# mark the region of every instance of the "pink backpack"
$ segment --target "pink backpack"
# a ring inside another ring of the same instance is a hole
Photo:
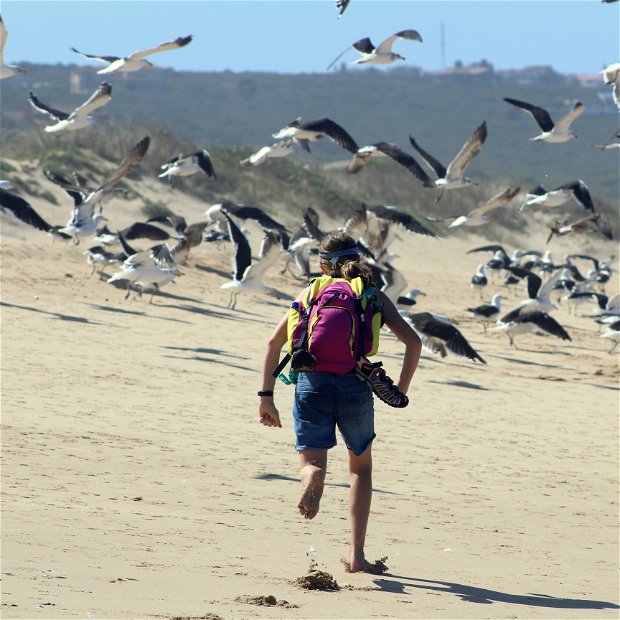
[[[290,359],[292,373],[309,370],[342,374],[352,371],[360,358],[375,354],[378,348],[382,316],[374,295],[375,287],[365,287],[360,277],[349,280],[324,276],[311,281],[308,294],[305,300],[292,302],[287,328],[288,340],[288,353],[273,372],[277,377]]]

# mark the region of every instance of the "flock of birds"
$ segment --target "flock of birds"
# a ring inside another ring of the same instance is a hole
[[[181,274],[178,264],[186,264],[190,250],[204,242],[230,243],[234,249],[232,280],[220,286],[231,291],[229,307],[234,309],[240,290],[271,291],[262,281],[266,272],[284,256],[283,271],[305,280],[314,275],[309,264],[323,234],[317,212],[309,207],[293,232],[258,207],[227,202],[208,207],[203,221],[188,225],[184,217],[172,214],[137,223],[118,231],[110,229],[103,214],[104,203],[119,192],[118,182],[140,163],[149,149],[150,137],[145,137],[126,153],[120,164],[95,187],[75,170],[70,180],[48,169],[44,172],[49,181],[61,187],[74,204],[67,224],[50,224],[22,197],[13,191],[9,181],[0,181],[0,208],[29,225],[76,244],[84,237],[93,237],[95,243],[85,251],[89,263],[112,285],[131,291],[151,290],[152,295]],[[503,247],[492,245],[474,249],[470,252],[492,252],[494,257],[479,267],[470,284],[481,293],[504,272],[505,293],[495,293],[490,302],[463,310],[483,325],[485,332],[505,332],[513,346],[517,334],[535,330],[569,341],[571,335],[549,314],[562,302],[578,305],[590,301],[597,306],[590,316],[607,329],[601,336],[612,341],[611,353],[620,340],[620,295],[608,299],[603,290],[613,271],[607,262],[589,255],[566,255],[561,263],[555,265],[550,252],[516,250],[510,258]],[[438,191],[437,202],[446,190],[460,190],[476,183],[464,173],[483,149],[488,133],[486,121],[480,124],[446,167],[410,135],[408,140],[416,156],[391,143],[378,142],[361,147],[341,125],[326,117],[308,121],[298,118],[273,133],[275,142],[258,150],[240,163],[244,166],[261,166],[268,158],[287,156],[298,148],[311,152],[310,143],[327,138],[352,155],[347,173],[358,174],[373,158],[388,157],[401,166],[425,188]],[[437,236],[426,224],[394,206],[367,207],[363,203],[340,227],[357,241],[360,252],[371,267],[376,285],[400,308],[402,314],[420,335],[425,347],[445,357],[447,352],[486,364],[449,317],[431,312],[411,312],[421,291],[414,289],[404,295],[408,282],[394,264],[389,248],[399,233]],[[587,185],[576,179],[549,191],[539,185],[527,193],[521,207],[559,208],[571,202],[588,213],[574,221],[557,221],[551,230],[548,241],[554,236],[595,232],[612,239],[611,229],[602,214],[597,213]],[[50,107],[30,91],[29,102],[53,121],[43,129],[50,133],[81,129],[95,122],[92,113],[112,100],[112,85],[106,81],[81,105],[69,113]],[[576,138],[571,127],[585,109],[580,101],[555,124],[547,110],[527,102],[507,97],[504,102],[530,113],[542,132],[529,139],[558,145]],[[183,48],[192,42],[191,34],[123,57],[86,54],[72,47],[80,55],[107,65],[96,73],[108,76],[152,66],[146,57],[156,53]],[[391,50],[398,40],[423,42],[416,29],[400,30],[375,47],[368,37],[359,40],[332,61],[330,68],[351,48],[361,54],[355,64],[389,64],[404,58]],[[210,154],[204,149],[188,154],[178,154],[161,165],[161,179],[198,174],[217,180]],[[506,188],[469,213],[451,219],[449,228],[486,225],[492,212],[513,202],[520,188]],[[525,285],[527,297],[502,316],[501,301],[515,285]],[[613,85],[613,97],[619,108],[620,62],[602,72],[605,82]],[[258,226],[264,235],[257,260],[253,258],[247,226]],[[0,57],[0,80],[24,71],[18,67],[4,65]],[[147,249],[134,248],[132,244],[139,238],[158,242]],[[574,261],[590,261],[593,267],[583,277]],[[4,48],[8,33],[0,17],[0,54]],[[341,17],[350,0],[339,0],[336,4]],[[119,267],[112,275],[104,275],[108,266]],[[422,159],[427,172],[415,157]]]

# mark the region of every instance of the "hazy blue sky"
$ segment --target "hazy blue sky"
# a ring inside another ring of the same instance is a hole
[[[322,72],[337,55],[358,39],[369,36],[375,45],[399,30],[413,28],[420,32],[425,42],[396,41],[393,50],[406,57],[405,64],[436,70],[460,60],[466,64],[486,59],[499,69],[516,68],[537,64],[550,65],[561,73],[597,73],[606,65],[620,60],[619,3],[606,4],[598,0],[486,0],[423,1],[353,0],[340,20],[333,0],[227,1],[105,1],[81,2],[2,0],[2,15],[9,32],[4,62],[71,63],[103,67],[70,51],[71,46],[92,54],[123,56],[183,35],[192,34],[196,37],[189,47],[149,57],[155,64],[180,70],[235,71]],[[341,60],[348,63],[358,56],[352,48]],[[441,41],[442,23],[444,34],[443,55]]]

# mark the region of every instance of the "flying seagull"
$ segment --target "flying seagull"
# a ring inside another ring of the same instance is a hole
[[[160,167],[165,171],[157,176],[163,178],[167,177],[170,181],[172,176],[189,176],[201,172],[212,178],[217,179],[210,157],[209,153],[205,148],[200,151],[186,155],[180,154],[165,163]]]
[[[126,57],[108,56],[100,56],[87,54],[72,47],[71,50],[85,57],[102,62],[108,63],[108,66],[98,71],[97,74],[109,74],[117,72],[133,72],[148,67],[155,66],[144,58],[152,54],[184,47],[192,41],[194,35],[190,35],[185,37],[181,37],[144,50],[137,51]]]
[[[435,158],[419,146],[412,136],[409,137],[411,145],[421,156],[438,177],[434,181],[420,168],[422,175],[418,177],[426,187],[437,187],[443,189],[456,189],[466,187],[474,183],[470,178],[464,176],[465,171],[472,161],[481,151],[487,138],[487,129],[486,122],[483,122],[473,133],[446,168]]]
[[[577,137],[570,129],[571,124],[584,112],[585,107],[581,102],[577,102],[572,110],[564,116],[556,123],[553,122],[547,110],[529,103],[509,98],[504,98],[505,101],[532,114],[532,115],[542,130],[542,133],[530,139],[532,141],[544,141],[552,143],[561,143],[566,142]]]
[[[620,129],[611,135],[607,142],[603,144],[588,144],[588,147],[595,148],[602,150],[611,150],[620,149]]]
[[[94,117],[90,116],[91,112],[107,104],[111,99],[112,88],[110,84],[106,82],[102,82],[97,89],[88,100],[70,113],[65,112],[55,109],[44,104],[30,91],[28,97],[31,104],[36,110],[49,116],[55,123],[44,128],[46,132],[55,132],[65,130],[76,130],[90,125],[95,121]]]
[[[602,72],[604,83],[608,85],[612,84],[612,97],[617,107],[620,108],[620,62],[608,65]]]
[[[593,202],[587,185],[581,180],[576,180],[564,184],[550,191],[546,190],[540,185],[531,190],[526,196],[526,200],[521,207],[520,211],[527,206],[559,207],[570,201],[574,201],[583,208],[594,213],[595,211]]]
[[[302,118],[299,117],[272,135],[276,139],[290,139],[314,141],[318,140],[327,136],[338,145],[352,153],[356,153],[359,147],[353,138],[339,125],[329,118],[322,118],[304,122]]]
[[[398,60],[405,60],[404,57],[396,53],[392,52],[392,45],[397,39],[412,40],[422,42],[422,37],[416,30],[408,29],[396,33],[385,40],[379,46],[375,47],[369,38],[363,38],[350,45],[332,61],[327,68],[328,70],[352,47],[362,55],[354,61],[353,64],[390,64]]]
[[[591,232],[599,232],[608,239],[613,240],[613,233],[606,217],[600,213],[593,213],[571,223],[565,222],[564,223],[556,222],[554,226],[550,226],[550,233],[545,243],[549,243],[553,236],[563,236],[571,234],[583,234]]]
[[[1,16],[0,17],[0,79],[8,78],[19,73],[27,73],[27,70],[15,65],[5,65],[3,60],[4,54],[4,49],[8,36],[8,32]]]
[[[271,231],[267,231],[262,243],[258,261],[252,263],[251,248],[245,236],[224,210],[224,215],[227,221],[230,238],[235,250],[235,255],[233,259],[233,279],[229,282],[222,284],[221,288],[232,288],[228,308],[235,309],[237,296],[241,290],[254,290],[268,293],[270,289],[261,282],[264,273],[275,261],[280,251],[278,245],[275,233]]]
[[[471,211],[466,215],[461,216],[454,220],[448,227],[455,228],[461,226],[480,226],[489,222],[488,214],[497,209],[508,204],[519,192],[521,188],[517,187],[516,189],[508,188],[500,192],[488,200],[487,202]]]
[[[253,153],[247,158],[241,161],[240,165],[247,167],[252,166],[258,166],[264,163],[269,158],[276,158],[288,156],[294,152],[294,148],[298,143],[295,139],[289,140],[282,140],[267,146],[265,146]]]

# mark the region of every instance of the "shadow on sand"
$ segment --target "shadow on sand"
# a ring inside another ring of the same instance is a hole
[[[273,481],[273,480],[294,482],[298,484],[300,483],[299,478],[273,473],[264,473],[255,475],[254,478],[260,480]],[[325,486],[345,488],[349,488],[349,483],[325,482]],[[384,494],[401,495],[400,493],[380,489],[373,487],[373,492]]]
[[[373,580],[380,590],[401,594],[407,594],[409,589],[414,588],[455,595],[465,602],[484,604],[503,603],[507,604],[560,609],[620,609],[619,605],[605,601],[556,597],[547,594],[531,593],[522,595],[514,594],[451,582],[407,577],[386,573],[383,577],[391,577],[392,579],[381,578]]]
[[[20,310],[24,310],[47,315],[51,317],[66,321],[96,325],[105,325],[105,323],[98,321],[94,321],[89,318],[46,311],[38,308],[8,303],[9,302],[0,301],[0,306],[8,308],[12,308]]]
[[[441,385],[445,385],[459,387],[476,390],[489,391],[489,388],[473,383],[471,383],[464,381],[434,381],[432,380],[428,383],[433,383]]]

